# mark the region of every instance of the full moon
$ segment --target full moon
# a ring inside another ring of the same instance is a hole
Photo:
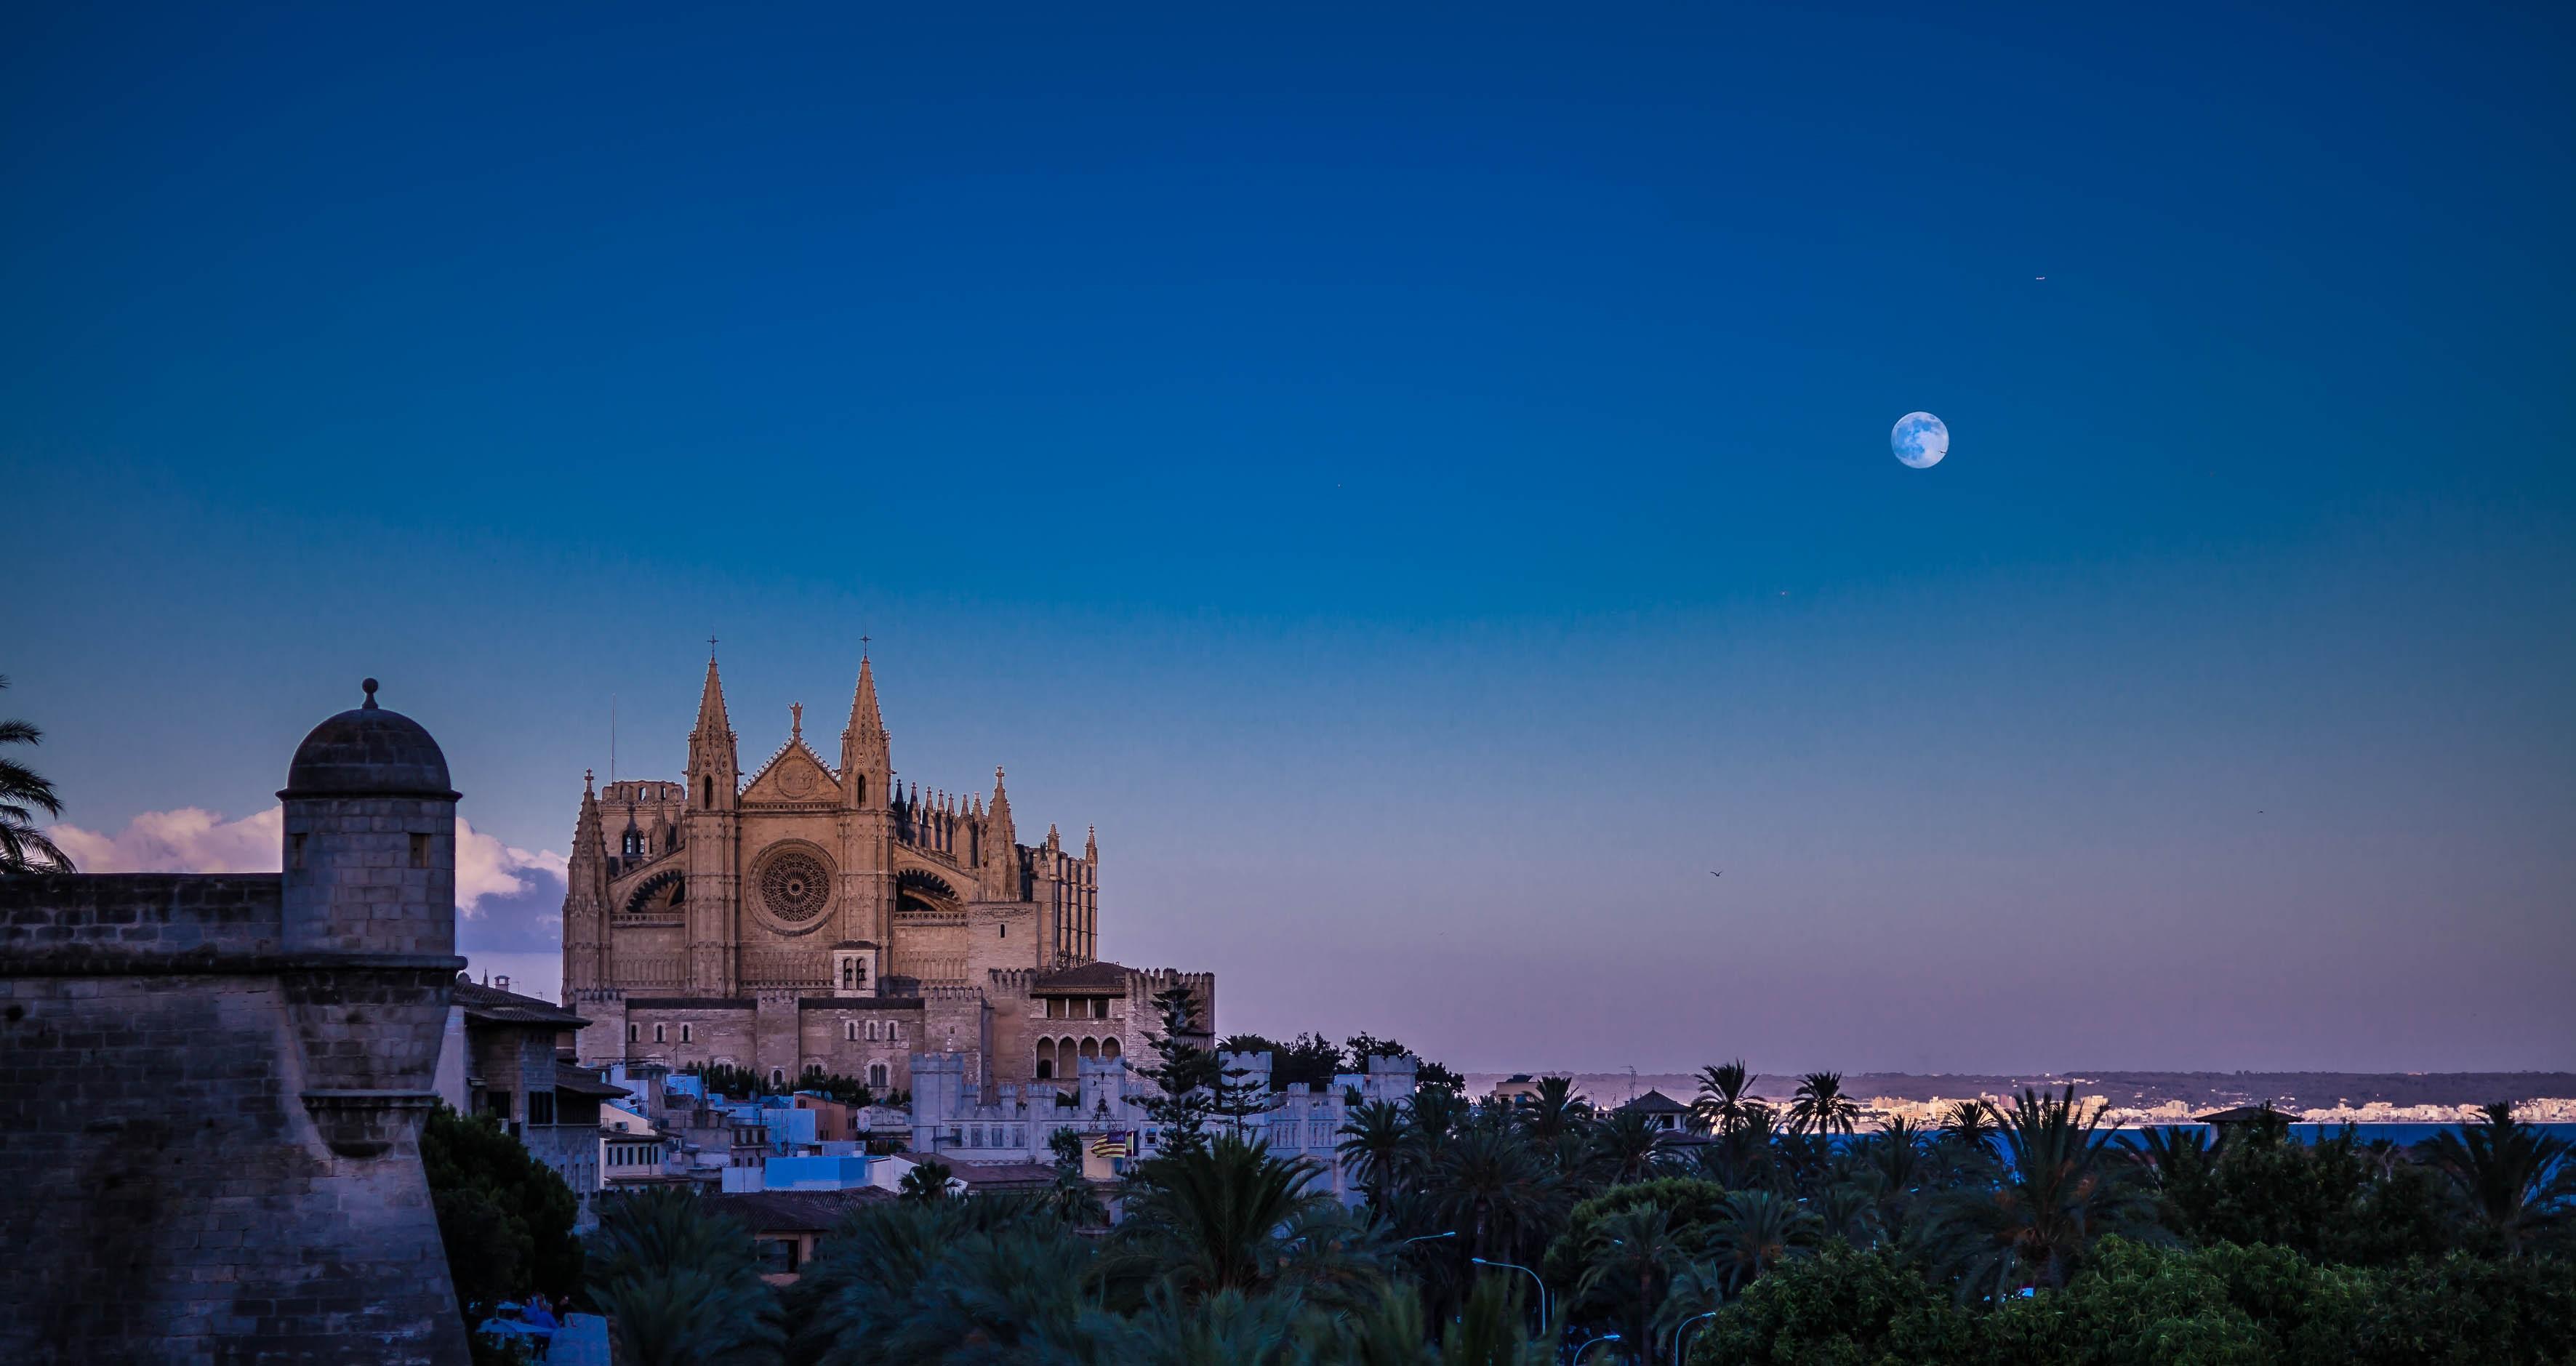
[[[1949,434],[1945,424],[1936,415],[1918,411],[1906,415],[1895,424],[1891,434],[1891,444],[1895,457],[1910,468],[1927,469],[1939,463],[1948,454]]]

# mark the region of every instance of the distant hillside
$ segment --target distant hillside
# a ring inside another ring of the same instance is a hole
[[[2198,1110],[2270,1101],[2284,1109],[2301,1110],[2378,1102],[2394,1105],[2474,1105],[2499,1100],[2576,1097],[2576,1072],[2493,1072],[2423,1073],[2102,1071],[2028,1074],[1943,1074],[1863,1073],[1844,1076],[1844,1093],[1860,1099],[1886,1098],[1919,1101],[1989,1094],[2010,1095],[2027,1086],[2052,1090],[2073,1083],[2079,1095],[2101,1095],[2118,1106],[2143,1108],[2174,1100]],[[1631,1094],[1629,1073],[1574,1073],[1577,1089],[1597,1102],[1617,1105]],[[1693,1075],[1639,1073],[1633,1080],[1637,1095],[1654,1088],[1688,1102],[1698,1087]],[[1759,1074],[1753,1089],[1762,1096],[1784,1100],[1797,1086],[1794,1074]],[[1470,1094],[1482,1095],[1510,1074],[1467,1073]]]

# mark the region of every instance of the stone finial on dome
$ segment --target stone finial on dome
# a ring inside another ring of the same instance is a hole
[[[344,796],[406,796],[456,801],[442,750],[424,728],[410,718],[382,707],[376,699],[378,681],[369,677],[362,682],[363,704],[324,720],[307,735],[295,753],[281,799]]]

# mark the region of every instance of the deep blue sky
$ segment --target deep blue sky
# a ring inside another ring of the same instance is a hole
[[[475,825],[526,849],[564,849],[583,767],[606,768],[612,692],[626,776],[677,775],[708,634],[719,634],[746,765],[782,740],[791,699],[838,728],[862,633],[872,634],[901,771],[955,789],[1007,763],[1023,825],[1102,828],[1108,955],[1220,971],[1227,1028],[1376,1030],[1463,1067],[1683,1067],[1744,1051],[1761,1067],[2571,1067],[2576,1045],[2576,474],[2565,454],[2576,349],[2576,37],[2566,11],[1985,10],[1968,19],[1670,4],[1614,9],[979,10],[936,28],[895,12],[546,7],[547,14],[16,7],[0,32],[0,486],[12,548],[0,709],[48,728],[42,759],[85,829],[189,804],[240,818],[267,805],[295,739],[371,674],[445,742]],[[1925,473],[1889,457],[1888,426],[1915,408],[1948,420],[1953,454]]]

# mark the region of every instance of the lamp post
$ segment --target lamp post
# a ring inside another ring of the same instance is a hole
[[[1452,1230],[1408,1238],[1401,1241],[1400,1246],[1425,1241],[1451,1238],[1456,1236],[1456,1232]]]
[[[1584,1355],[1591,1346],[1604,1342],[1616,1342],[1622,1340],[1618,1332],[1610,1332],[1595,1338],[1588,1340],[1576,1349],[1571,1360],[1573,1366],[1580,1366]]]
[[[1553,1322],[1545,1283],[1536,1272],[1527,1267],[1507,1262],[1491,1260],[1480,1257],[1471,1257],[1471,1262],[1477,1265],[1498,1267],[1517,1270],[1530,1275],[1538,1287],[1539,1295],[1538,1307],[1542,1332],[1546,1331],[1546,1325]]]
[[[1673,1355],[1673,1366],[1680,1366],[1687,1334],[1691,1325],[1713,1316],[1720,1311],[1712,1310],[1701,1313],[1685,1320],[1676,1328]]]

